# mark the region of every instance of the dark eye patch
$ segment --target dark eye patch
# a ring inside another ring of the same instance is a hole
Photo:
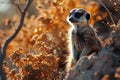
[[[90,14],[88,12],[86,15],[86,19],[89,20],[90,18]]]
[[[76,12],[74,16],[77,18],[79,18],[84,15],[82,14],[84,13]]]

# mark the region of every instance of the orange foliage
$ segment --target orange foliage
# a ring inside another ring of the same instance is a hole
[[[22,53],[22,49],[19,49],[17,50],[12,53],[11,53],[9,57],[15,66],[16,66],[18,67],[11,70],[10,71],[11,72],[6,72],[7,74],[8,79],[21,80],[36,80],[43,79],[47,80],[50,79],[48,80],[58,79],[59,77],[59,72],[57,71],[58,67],[58,58],[56,58],[56,56],[50,54],[46,54],[42,55],[41,54],[37,55],[35,55],[32,53],[26,53],[28,54]],[[7,71],[9,70],[6,70],[6,67],[5,69],[5,71]],[[19,70],[16,69],[19,68]],[[5,66],[7,67],[9,66]]]

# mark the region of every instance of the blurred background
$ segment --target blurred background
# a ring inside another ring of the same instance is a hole
[[[7,74],[7,77],[11,80],[40,80],[38,79],[47,80],[60,80],[60,78],[63,78],[65,74],[64,70],[66,62],[65,61],[68,54],[69,54],[67,46],[68,44],[68,31],[70,27],[66,21],[66,17],[68,16],[70,10],[77,7],[79,8],[83,8],[89,12],[91,13],[91,18],[89,22],[92,26],[96,29],[97,33],[104,43],[104,45],[109,44],[110,33],[115,25],[117,24],[120,19],[120,0],[34,0],[29,9],[24,19],[25,19],[23,26],[21,30],[14,40],[10,43],[7,49],[7,53],[6,60],[4,67]],[[0,0],[0,49],[4,41],[4,40],[12,34],[15,30],[19,23],[20,18],[20,14],[17,7],[18,4],[22,10],[27,0]]]

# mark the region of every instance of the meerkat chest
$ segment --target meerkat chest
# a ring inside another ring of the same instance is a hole
[[[84,43],[84,35],[85,35],[89,32],[85,31],[84,27],[79,27],[72,30],[72,39],[78,42],[79,43],[80,42]]]
[[[72,36],[72,43],[79,52],[81,52],[85,45],[84,38],[83,40],[83,36],[82,32],[81,34],[82,30],[77,30],[73,29],[72,34],[71,38]]]

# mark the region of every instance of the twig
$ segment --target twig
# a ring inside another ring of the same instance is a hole
[[[111,20],[113,24],[114,27],[116,25],[110,12],[106,6],[100,1],[102,0],[98,0],[100,3],[106,10],[109,15]]]
[[[6,75],[2,68],[3,64],[3,60],[5,59],[6,55],[6,50],[9,43],[14,39],[21,29],[24,22],[24,19],[26,12],[28,9],[33,0],[27,0],[27,2],[23,10],[22,12],[21,10],[21,15],[20,22],[17,28],[13,34],[5,40],[5,41],[1,49],[0,56],[0,74],[1,80],[6,80]],[[19,8],[18,7],[18,9],[19,9]]]
[[[19,5],[17,3],[16,5],[20,13],[21,15],[22,13],[22,11]]]

